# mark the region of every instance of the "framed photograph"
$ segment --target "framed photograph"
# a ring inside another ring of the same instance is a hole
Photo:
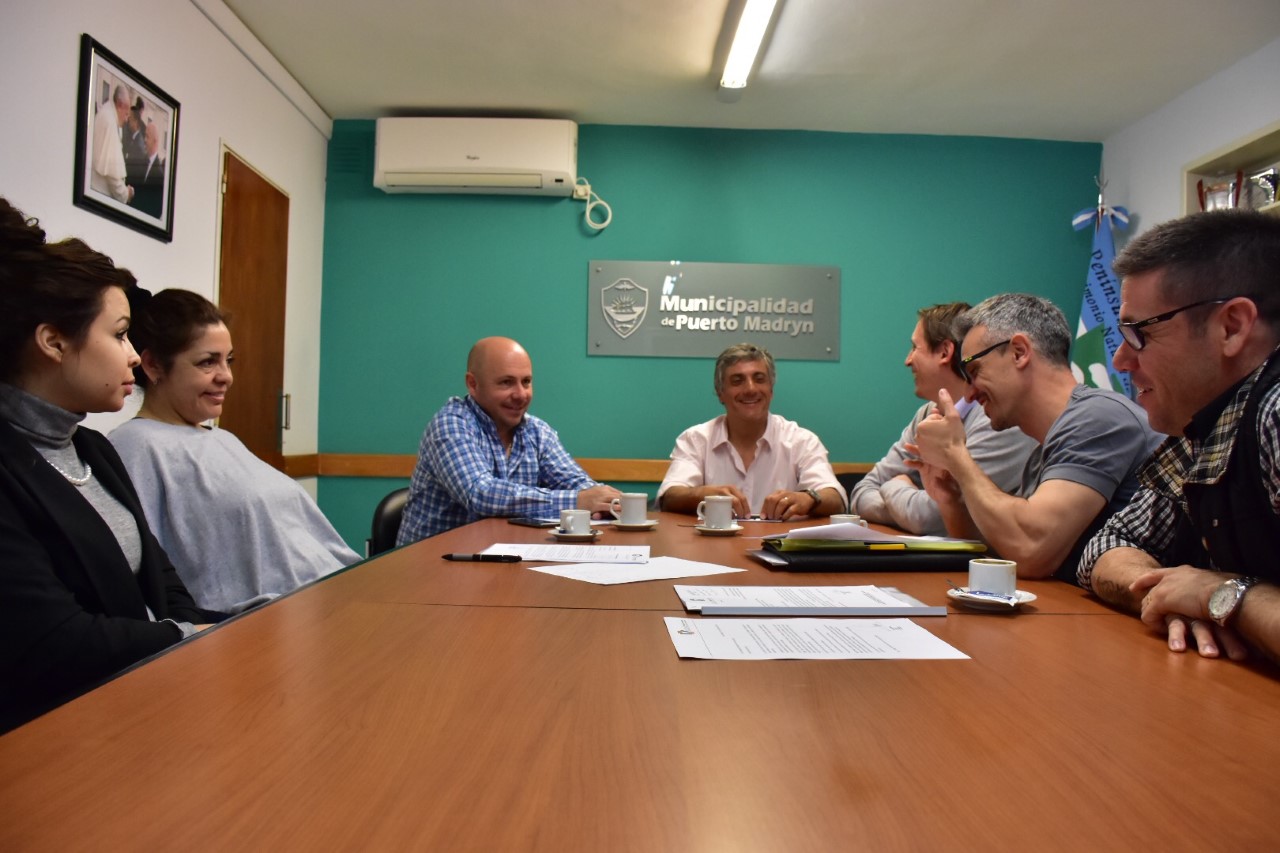
[[[82,34],[81,45],[73,203],[123,225],[166,242],[172,241],[176,179],[179,103],[87,34]]]

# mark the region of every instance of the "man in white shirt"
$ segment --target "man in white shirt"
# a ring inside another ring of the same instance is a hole
[[[134,188],[126,183],[126,169],[122,146],[121,129],[127,121],[130,111],[129,96],[124,87],[118,84],[114,90],[111,102],[100,105],[95,115],[92,149],[90,188],[123,203],[127,203],[133,198]]]
[[[725,408],[725,414],[686,430],[677,439],[670,466],[657,494],[662,510],[691,513],[708,495],[730,495],[733,499],[735,515],[743,519],[754,515],[766,518],[789,519],[802,516],[824,516],[845,511],[846,495],[830,465],[826,448],[814,433],[769,411],[776,375],[774,359],[766,350],[747,343],[728,347],[717,359],[714,380],[716,395]]]

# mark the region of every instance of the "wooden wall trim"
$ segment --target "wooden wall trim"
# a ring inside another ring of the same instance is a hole
[[[593,479],[602,482],[610,481],[617,482],[653,482],[660,483],[664,478],[670,463],[670,459],[628,459],[584,458],[576,460]]]
[[[320,472],[322,476],[351,477],[406,478],[411,476],[417,460],[416,455],[374,454],[321,454]]]
[[[399,454],[324,454],[285,456],[285,472],[293,477],[326,476],[410,479],[417,460],[415,455]],[[634,459],[584,458],[577,460],[592,478],[604,482],[661,482],[669,464],[669,459]],[[866,473],[874,466],[869,463],[832,463],[836,473]]]
[[[284,473],[293,478],[313,477],[318,476],[320,468],[320,454],[308,454],[304,455],[284,456]]]

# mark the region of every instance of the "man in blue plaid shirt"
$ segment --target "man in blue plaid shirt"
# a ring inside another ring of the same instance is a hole
[[[1107,601],[1139,613],[1146,624],[1167,636],[1168,648],[1179,653],[1194,645],[1202,656],[1243,658],[1249,648],[1280,660],[1280,402],[1280,219],[1251,211],[1227,210],[1197,214],[1162,224],[1136,238],[1113,263],[1122,279],[1121,344],[1114,357],[1115,367],[1129,373],[1153,428],[1171,435],[1139,474],[1142,487],[1127,508],[1114,515],[1084,550],[1077,574],[1080,583]]]
[[[562,509],[579,508],[604,513],[620,491],[593,481],[564,449],[555,431],[542,420],[526,413],[533,397],[532,365],[528,354],[515,340],[493,337],[476,342],[469,354],[465,379],[468,396],[451,398],[431,421],[425,430],[397,540],[401,546],[483,518],[524,516],[557,517]]]

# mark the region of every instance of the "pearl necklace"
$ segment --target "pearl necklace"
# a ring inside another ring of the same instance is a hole
[[[87,484],[91,477],[92,473],[91,465],[85,462],[85,468],[83,476],[78,478],[74,477],[50,460],[45,460],[68,481],[75,486],[81,487]]]

